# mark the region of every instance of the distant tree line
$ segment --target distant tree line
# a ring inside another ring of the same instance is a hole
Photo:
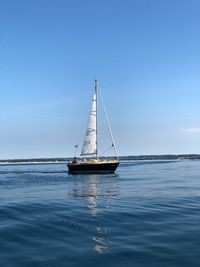
[[[165,155],[167,154],[163,155],[147,155],[131,156],[125,156],[119,157],[123,160],[174,160],[183,159],[187,159],[191,160],[200,159],[200,154],[180,154],[176,155],[170,154]]]
[[[120,160],[185,160],[183,159],[190,160],[199,160],[200,158],[200,154],[179,154],[177,155],[169,154],[167,155],[140,155],[136,156],[132,155],[128,156],[120,156]],[[24,164],[31,163],[64,163],[69,161],[73,159],[71,158],[39,158],[35,159],[8,159],[0,160],[0,163],[4,164],[7,163],[11,164],[24,163]]]

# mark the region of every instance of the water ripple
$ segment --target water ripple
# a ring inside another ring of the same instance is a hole
[[[199,228],[200,214],[199,210],[200,202],[200,186],[199,182],[200,162],[184,161],[185,162],[162,162],[156,163],[142,162],[138,164],[134,162],[121,164],[116,175],[82,175],[73,176],[67,174],[66,166],[57,164],[32,166],[0,166],[0,234],[1,238],[0,247],[0,265],[8,267],[33,267],[48,266],[52,267],[81,266],[99,266],[107,266],[174,267],[195,267],[200,266],[200,233]]]

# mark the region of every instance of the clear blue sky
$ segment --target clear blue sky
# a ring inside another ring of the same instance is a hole
[[[28,0],[0,0],[0,22],[2,26],[0,30],[0,158],[61,157],[73,156],[74,144],[81,143],[86,126],[95,77],[99,81],[115,138],[119,154],[125,155],[180,153],[200,153],[200,0],[194,0]]]

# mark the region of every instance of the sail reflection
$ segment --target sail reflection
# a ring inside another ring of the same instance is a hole
[[[94,250],[99,253],[104,253],[108,248],[111,244],[106,227],[103,226],[101,220],[108,211],[111,206],[113,200],[118,194],[117,179],[117,175],[114,174],[110,175],[104,175],[93,174],[85,176],[81,181],[76,181],[75,186],[72,193],[73,197],[79,198],[83,198],[87,205],[88,211],[91,216],[91,220],[94,232],[91,238],[94,242]]]

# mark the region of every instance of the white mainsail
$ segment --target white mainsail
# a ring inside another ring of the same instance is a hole
[[[90,111],[89,119],[87,128],[86,132],[82,149],[81,154],[82,155],[92,155],[97,154],[97,86],[95,86],[95,91],[93,96],[92,103]]]

